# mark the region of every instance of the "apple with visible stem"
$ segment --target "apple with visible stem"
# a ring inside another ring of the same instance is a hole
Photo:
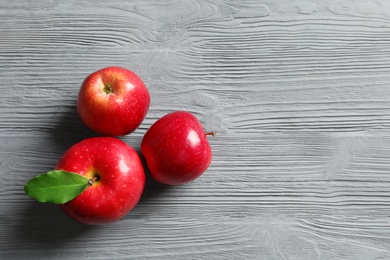
[[[77,173],[89,179],[89,187],[82,193],[72,200],[60,206],[64,212],[77,221],[87,224],[102,224],[116,221],[120,219],[136,206],[141,196],[144,189],[146,179],[142,163],[138,154],[134,149],[119,139],[111,137],[92,137],[84,140],[74,145],[64,153],[55,168],[58,170],[63,170]]]
[[[143,138],[141,145],[141,150],[151,174],[155,180],[164,184],[173,185],[183,184],[194,180],[206,171],[212,160],[212,150],[207,139],[207,135],[215,135],[215,132],[205,132],[199,120],[191,113],[184,111],[177,111],[168,114],[156,121],[147,131]]]
[[[77,103],[77,111],[82,121],[92,130],[100,134],[110,136],[119,136],[126,135],[137,129],[144,119],[148,111],[150,103],[150,95],[147,88],[141,79],[133,72],[124,68],[113,66],[101,69],[90,74],[83,82],[79,91]]]
[[[137,205],[144,189],[146,177],[140,157],[134,149],[119,139],[112,137],[92,137],[75,144],[64,153],[56,165],[55,170],[39,175],[28,181],[24,189],[29,196],[41,202],[51,202],[60,205],[63,211],[77,221],[86,224],[94,225],[110,223],[119,220]]]

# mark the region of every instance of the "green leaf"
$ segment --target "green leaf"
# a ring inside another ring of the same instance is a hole
[[[57,204],[62,204],[67,202],[73,199],[83,192],[88,186],[88,180],[87,178],[76,173],[69,172],[60,170],[54,170],[47,173],[41,174],[29,180],[24,188],[25,193],[40,202],[49,202]]]

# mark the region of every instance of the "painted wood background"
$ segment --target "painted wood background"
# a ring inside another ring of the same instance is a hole
[[[265,259],[306,260],[323,259],[384,260],[390,258],[390,0],[218,0],[56,1],[0,0],[0,259]],[[151,124],[164,114],[179,109],[194,112],[208,130],[218,131],[217,137],[210,139],[214,154],[212,165],[202,177],[190,184],[174,187],[166,187],[148,179],[146,190],[138,206],[121,221],[107,226],[91,227],[76,223],[61,212],[57,206],[37,203],[24,194],[23,187],[27,180],[38,174],[52,169],[63,152],[77,141],[94,135],[80,122],[75,109],[77,94],[82,80],[91,72],[110,65],[124,66],[138,73],[149,88],[152,98],[151,107],[146,119],[135,133],[122,138],[139,151],[142,136]]]

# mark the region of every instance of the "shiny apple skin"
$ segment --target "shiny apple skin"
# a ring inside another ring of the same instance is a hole
[[[177,111],[166,115],[155,122],[148,130],[144,136],[141,145],[141,150],[151,174],[155,180],[164,184],[173,185],[177,185],[187,183],[196,179],[205,172],[211,163],[212,159],[212,150],[206,136],[206,134],[199,120],[191,113],[184,111]]]
[[[63,170],[77,173],[90,179],[97,177],[99,178],[82,193],[74,199],[60,206],[64,212],[77,221],[86,224],[94,225],[111,223],[117,221],[123,217],[132,209],[137,205],[145,186],[145,175],[142,163],[138,154],[134,149],[119,139],[111,137],[92,137],[84,140],[74,145],[65,152],[58,162],[55,168],[58,170]]]
[[[100,134],[108,136],[121,136],[129,134],[139,127],[146,116],[150,105],[150,95],[147,88],[141,79],[133,72],[124,68],[112,66],[94,72],[87,77],[83,82],[79,91],[77,103],[77,111],[82,121],[91,129]],[[113,92],[107,93],[106,87],[110,87]]]

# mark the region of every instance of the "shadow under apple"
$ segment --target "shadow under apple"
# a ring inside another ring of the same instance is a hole
[[[79,223],[70,218],[65,214],[62,211],[58,205],[47,203],[40,203],[35,201],[31,201],[15,219],[10,221],[10,227],[11,225],[9,241],[13,241],[12,244],[15,248],[11,251],[18,252],[18,248],[23,248],[27,251],[34,252],[41,255],[44,251],[46,255],[50,250],[54,250],[62,247],[66,244],[73,240],[83,236],[87,233],[91,233],[94,229],[94,226],[90,226]]]
[[[100,136],[88,128],[81,120],[77,112],[76,103],[74,105],[68,108],[61,115],[57,120],[56,127],[51,130],[51,136],[52,140],[51,144],[54,145],[54,149],[55,149],[61,153],[65,152],[69,148],[76,143],[90,137]]]
[[[8,241],[12,241],[12,247],[3,252],[4,256],[10,251],[14,257],[27,257],[30,259],[38,259],[43,256],[47,256],[68,250],[75,243],[82,241],[87,241],[94,237],[99,237],[105,233],[106,225],[95,226],[79,223],[72,219],[63,212],[58,205],[47,203],[42,203],[32,200],[20,204],[19,209],[14,218],[8,217],[8,227],[6,231]],[[164,185],[153,180],[145,164],[146,180],[145,189],[137,206],[123,218],[121,223],[114,223],[114,225],[126,225],[125,229],[135,223],[139,223],[136,219],[146,220],[157,213],[158,207],[150,206],[156,203],[161,196],[165,196],[172,191],[172,186]],[[23,248],[23,251],[19,251],[18,248]]]
[[[145,202],[146,203],[149,201],[153,200],[153,198],[161,196],[164,193],[169,192],[173,187],[173,186],[160,183],[153,179],[153,178],[147,166],[147,165],[146,161],[141,152],[139,152],[140,156],[142,162],[146,177],[146,181],[144,191],[141,197],[140,202],[141,203]]]

